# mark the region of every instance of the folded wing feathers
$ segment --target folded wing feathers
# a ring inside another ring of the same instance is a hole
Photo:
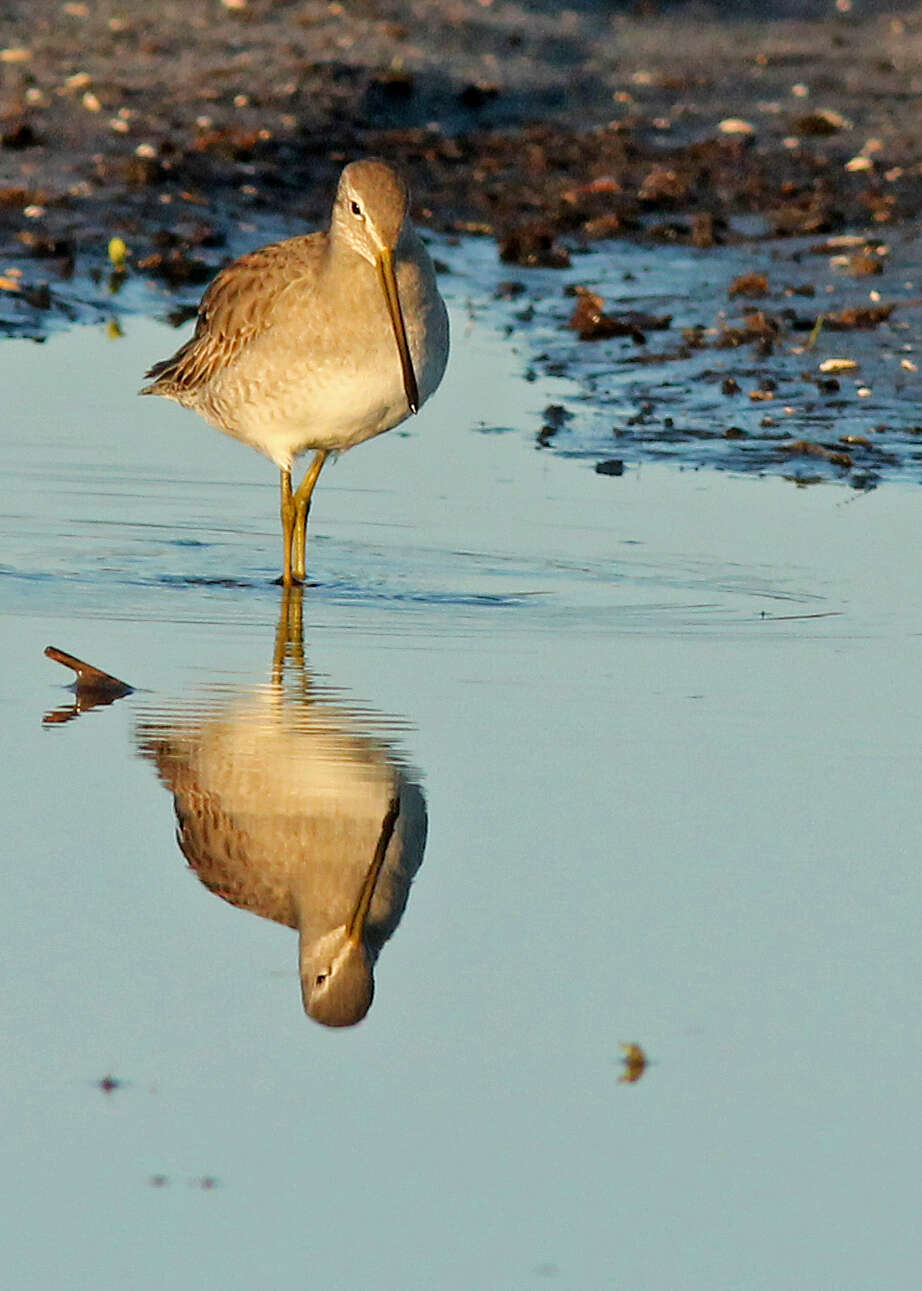
[[[217,369],[228,367],[253,339],[271,327],[276,304],[283,291],[311,268],[324,247],[325,235],[312,234],[268,245],[243,256],[219,273],[205,293],[200,304],[194,336],[171,357],[153,365],[145,375],[154,381],[140,393],[179,396],[195,391],[209,379]]]

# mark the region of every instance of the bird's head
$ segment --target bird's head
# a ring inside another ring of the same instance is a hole
[[[338,230],[355,250],[372,264],[383,251],[395,252],[407,216],[409,197],[407,186],[400,175],[382,159],[371,158],[349,163],[341,173],[335,198],[333,222]]]
[[[409,202],[408,190],[402,178],[384,161],[372,158],[349,163],[341,173],[333,210],[331,233],[335,239],[342,239],[356,252],[377,269],[393,331],[401,366],[405,394],[411,413],[419,409],[419,391],[410,353],[398,290],[395,268],[395,258],[400,237],[405,225]]]

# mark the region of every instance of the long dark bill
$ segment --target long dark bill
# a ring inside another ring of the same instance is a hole
[[[377,260],[378,271],[385,297],[399,355],[405,392],[410,411],[415,414],[419,408],[419,392],[408,344],[395,273],[393,252],[388,248],[379,253]]]
[[[391,801],[382,823],[381,830],[373,859],[364,878],[357,902],[347,930],[348,939],[357,945],[362,943],[365,925],[374,893],[384,862],[388,847],[394,832],[399,814],[399,799],[395,796]]]

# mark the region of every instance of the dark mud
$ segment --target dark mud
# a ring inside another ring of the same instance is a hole
[[[768,238],[821,240],[854,229],[868,232],[848,271],[872,284],[881,265],[873,239],[892,239],[922,207],[918,106],[922,77],[922,7],[819,0],[728,7],[690,3],[585,4],[572,8],[491,0],[325,3],[314,0],[126,0],[104,3],[17,0],[0,13],[0,331],[39,337],[58,326],[135,307],[131,285],[152,279],[177,296],[176,323],[217,268],[274,220],[280,233],[323,222],[340,165],[353,156],[377,152],[396,161],[412,179],[417,221],[442,234],[477,234],[494,239],[511,279],[532,268],[577,269],[584,250],[611,239],[709,252],[730,243],[738,285],[727,322],[693,316],[661,338],[671,356],[738,346],[760,358],[733,380],[779,380],[770,358],[787,334],[813,328],[820,310],[773,296],[746,255]],[[642,336],[646,363],[655,349],[645,303],[625,295],[618,316],[584,301],[583,333],[629,349]],[[657,307],[669,330],[680,313],[667,290]],[[561,354],[557,345],[552,362],[587,368],[584,353]],[[871,339],[906,320],[867,322]],[[814,391],[821,403],[836,392],[828,385]]]
[[[922,383],[919,339],[922,304],[919,237],[913,229],[892,230],[889,240],[848,235],[819,239],[773,239],[711,251],[612,244],[578,257],[566,272],[536,271],[501,285],[499,305],[523,355],[525,377],[561,377],[562,400],[545,408],[535,431],[535,448],[590,459],[599,473],[616,476],[646,460],[786,476],[802,484],[834,480],[864,491],[895,475],[922,481]],[[868,260],[877,267],[872,277],[854,266]]]
[[[232,228],[255,213],[269,212],[312,224],[324,219],[336,174],[344,159],[372,151],[390,156],[411,174],[421,221],[444,231],[479,231],[499,239],[506,257],[523,263],[562,262],[571,243],[626,234],[709,245],[726,238],[728,217],[745,211],[763,216],[765,233],[828,233],[857,222],[885,226],[914,215],[922,199],[917,122],[922,58],[922,10],[883,4],[842,13],[827,2],[758,6],[762,18],[696,4],[583,5],[577,8],[464,0],[342,4],[299,0],[122,0],[105,3],[14,0],[0,16],[1,246],[7,268],[16,260],[35,309],[49,302],[42,289],[70,271],[101,265],[113,234],[128,242],[131,270],[178,283],[208,277]]]

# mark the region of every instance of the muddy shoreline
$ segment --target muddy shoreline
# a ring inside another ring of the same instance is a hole
[[[884,228],[914,218],[922,201],[917,123],[922,75],[922,9],[882,5],[869,17],[824,3],[775,5],[773,17],[721,19],[714,8],[697,4],[587,5],[577,10],[507,3],[290,3],[285,0],[160,0],[94,4],[25,0],[7,7],[0,28],[0,265],[2,318],[8,332],[51,328],[74,275],[84,284],[107,268],[107,246],[116,235],[128,245],[127,271],[178,286],[206,281],[227,256],[227,238],[243,224],[269,214],[308,228],[323,220],[342,160],[375,152],[395,160],[411,177],[418,221],[437,230],[490,235],[513,265],[564,264],[571,248],[602,238],[626,236],[710,245],[739,236],[737,217],[747,216],[746,236],[829,233],[851,227]]]

